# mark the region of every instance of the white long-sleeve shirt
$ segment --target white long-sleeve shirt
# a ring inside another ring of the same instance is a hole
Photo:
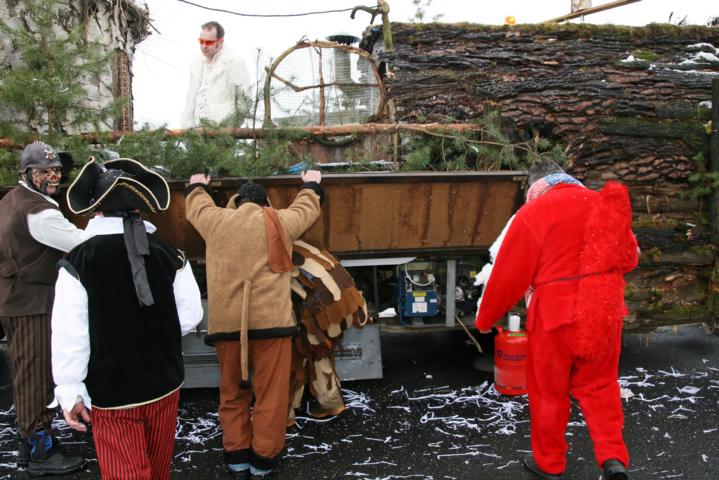
[[[57,281],[52,316],[52,367],[55,384],[55,399],[50,406],[55,406],[59,403],[63,410],[70,410],[81,400],[87,408],[91,408],[91,399],[84,382],[87,374],[90,349],[88,299],[86,290],[79,280],[62,268]],[[199,288],[188,261],[183,268],[176,273],[173,285],[175,300],[180,324],[181,334],[185,335],[194,329],[202,320],[203,312]],[[123,233],[123,219],[118,217],[93,217],[85,230],[88,238],[98,235]],[[157,228],[145,221],[145,227],[148,233],[153,233]]]
[[[27,214],[27,221],[30,235],[37,241],[42,244],[66,253],[79,244],[88,238],[84,230],[80,229],[73,224],[58,210],[49,208],[37,213]],[[20,185],[25,188],[56,206],[59,206],[57,202],[49,196],[29,187],[26,183],[21,181]]]

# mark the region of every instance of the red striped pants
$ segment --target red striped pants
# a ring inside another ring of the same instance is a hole
[[[0,322],[10,341],[10,352],[12,363],[13,398],[16,408],[17,423],[22,437],[29,438],[38,427],[44,426],[48,429],[55,415],[53,410],[48,409],[47,405],[52,401],[54,385],[52,379],[50,349],[50,320],[47,314],[11,317],[0,317]]]
[[[103,480],[164,480],[169,479],[174,444],[179,396],[179,389],[163,398],[148,404],[126,409],[103,409],[95,407],[91,409],[94,441]]]

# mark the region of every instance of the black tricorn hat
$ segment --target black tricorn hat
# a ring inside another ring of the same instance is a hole
[[[165,210],[169,207],[170,199],[170,193],[168,184],[162,176],[150,170],[135,160],[124,158],[109,160],[100,164],[92,157],[83,167],[75,180],[68,189],[67,194],[68,208],[75,214],[84,214],[94,210],[109,211],[117,211],[138,209],[154,213]]]

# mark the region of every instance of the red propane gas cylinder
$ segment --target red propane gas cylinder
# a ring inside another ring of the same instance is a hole
[[[494,369],[495,385],[496,390],[505,395],[522,395],[527,393],[527,386],[525,368],[527,353],[527,336],[525,331],[520,329],[516,331],[506,330],[501,327],[498,327],[498,333],[495,338],[495,365]]]

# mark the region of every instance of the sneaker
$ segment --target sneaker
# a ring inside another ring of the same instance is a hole
[[[233,479],[236,480],[250,480],[251,478],[250,469],[249,468],[239,471],[234,471],[230,469],[230,475],[231,473]]]
[[[253,466],[250,466],[250,471],[252,479],[253,478],[257,478],[268,479],[273,478],[273,476],[272,469],[260,469]]]
[[[615,459],[611,459],[606,461],[603,465],[603,472],[598,479],[602,480],[628,480],[628,477],[625,466],[619,461]]]
[[[523,462],[525,467],[531,472],[541,479],[546,480],[563,480],[563,474],[556,475],[547,473],[540,470],[535,461],[532,454],[529,454],[524,457]]]
[[[338,407],[326,409],[320,406],[312,408],[309,410],[310,415],[316,418],[325,418],[329,417],[336,416],[342,413],[346,410],[346,405],[341,405]]]

